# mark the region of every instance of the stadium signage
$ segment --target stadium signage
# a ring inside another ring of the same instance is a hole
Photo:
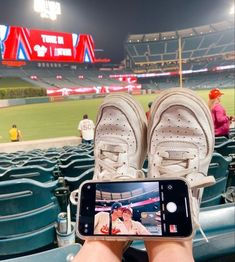
[[[106,60],[98,59],[95,58],[94,43],[92,36],[87,34],[81,34],[57,32],[47,31],[43,30],[29,29],[24,27],[0,25],[0,58],[4,61],[10,60],[15,61],[36,61],[59,62],[88,63],[107,62]]]

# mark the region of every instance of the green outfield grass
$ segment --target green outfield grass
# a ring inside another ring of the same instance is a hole
[[[81,100],[61,102],[40,104],[36,104],[3,108],[0,109],[0,135],[1,137],[0,142],[9,142],[8,131],[12,124],[15,123],[21,131],[23,135],[23,140],[29,140],[58,137],[78,135],[77,126],[83,115],[83,114],[87,113],[91,119],[95,121],[98,108],[101,103],[102,103],[103,99],[86,100]],[[235,111],[234,106],[235,102],[234,97],[234,89],[226,89],[223,91],[225,95],[222,100],[222,103],[226,109],[228,115],[235,115]],[[148,103],[154,100],[157,95],[144,95],[135,97],[143,106],[146,112]],[[199,95],[203,97],[207,102],[208,90],[201,90],[203,91],[198,91]]]

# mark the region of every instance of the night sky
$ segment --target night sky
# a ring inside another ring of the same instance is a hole
[[[33,0],[0,0],[0,24],[25,26],[31,28],[49,29],[52,30],[79,33],[87,33],[92,35],[94,39],[96,49],[103,49],[103,57],[111,58],[114,63],[119,63],[124,57],[124,51],[123,44],[128,34],[151,33],[169,31],[203,25],[218,22],[229,18],[228,12],[235,0],[60,0],[62,7],[62,14],[55,23],[47,20],[42,20],[39,15],[33,12]]]

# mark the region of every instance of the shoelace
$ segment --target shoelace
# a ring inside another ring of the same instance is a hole
[[[121,145],[109,145],[105,148],[100,150],[100,154],[99,158],[96,158],[96,164],[97,162],[100,170],[100,171],[97,176],[97,179],[101,179],[116,180],[121,179],[136,178],[136,174],[139,174],[139,177],[143,176],[143,175],[142,171],[130,172],[128,164],[127,152],[125,148]]]
[[[194,168],[190,168],[189,162],[193,160],[195,156],[189,152],[184,152],[184,156],[183,160],[177,159],[171,159],[171,153],[162,151],[164,152],[160,152],[158,156],[160,160],[158,165],[156,167],[162,176],[169,177],[182,177],[186,178],[189,183],[191,190],[197,189],[208,186],[212,185],[216,182],[213,176],[206,176],[205,174],[196,172]],[[198,217],[199,206],[200,204],[197,198],[192,195],[192,212],[193,222],[196,228],[198,228],[206,242],[209,242],[200,224]],[[180,169],[176,170],[171,167],[176,166],[180,167]],[[178,153],[179,156],[179,152]]]

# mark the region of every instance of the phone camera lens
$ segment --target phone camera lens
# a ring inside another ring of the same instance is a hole
[[[88,224],[83,225],[86,227],[84,228],[88,228]]]
[[[86,208],[87,212],[89,210],[89,206],[87,206]]]
[[[88,229],[84,229],[84,233],[88,233]]]
[[[167,188],[168,190],[172,190],[173,188],[173,186],[172,185],[168,185]]]
[[[89,185],[88,184],[87,189],[90,189],[92,187]]]

